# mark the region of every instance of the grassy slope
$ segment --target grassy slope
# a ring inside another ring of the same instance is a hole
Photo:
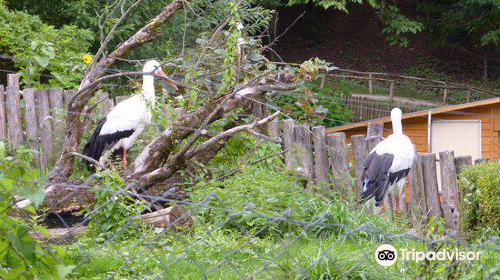
[[[122,279],[198,279],[205,276],[209,279],[240,279],[254,276],[253,279],[339,279],[343,277],[350,279],[411,279],[424,276],[439,279],[448,275],[452,267],[449,262],[409,263],[400,260],[393,266],[385,268],[376,263],[374,257],[375,248],[387,242],[398,248],[414,248],[418,250],[426,250],[429,243],[398,235],[409,231],[408,221],[402,217],[392,222],[387,214],[368,215],[356,206],[344,201],[320,199],[317,195],[304,190],[301,185],[286,173],[270,171],[266,169],[250,169],[221,183],[200,184],[193,191],[191,212],[195,220],[195,228],[180,233],[166,232],[160,230],[144,229],[124,239],[115,239],[108,237],[97,239],[91,234],[77,243],[67,246],[67,263],[76,266],[69,279],[94,279],[99,278]],[[478,249],[485,251],[480,262],[459,262],[454,277],[476,279],[488,275],[500,260],[498,244],[492,246],[483,246]],[[438,238],[439,234],[429,235],[429,230],[421,230],[419,236]],[[456,244],[437,244],[438,248],[456,248]],[[443,228],[434,222],[429,228]]]

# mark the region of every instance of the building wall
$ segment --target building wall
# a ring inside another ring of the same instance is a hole
[[[500,104],[485,106],[454,111],[433,115],[432,119],[442,119],[465,120],[469,119],[477,120],[481,120],[481,154],[483,158],[500,159]],[[427,116],[422,116],[409,119],[403,120],[403,131],[412,141],[416,146],[418,152],[425,153],[429,152],[428,141],[428,123]],[[366,134],[367,127],[365,126],[344,131],[347,137],[347,142],[350,143],[350,136],[360,134]],[[384,124],[384,129],[383,136],[386,137],[392,133],[392,126],[390,122]]]

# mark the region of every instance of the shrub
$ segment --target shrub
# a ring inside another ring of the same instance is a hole
[[[0,0],[0,39],[0,53],[6,53],[17,58],[14,62],[16,67],[20,68],[21,77],[23,82],[27,83],[27,58],[30,62],[29,67],[31,84],[39,85],[42,79],[47,80],[45,75],[54,76],[47,81],[52,86],[60,86],[66,88],[74,87],[80,79],[84,69],[84,64],[82,60],[83,54],[88,51],[93,38],[93,34],[90,30],[80,29],[74,26],[64,26],[59,29],[45,24],[37,17],[24,12],[14,11],[10,11]]]
[[[88,237],[97,235],[96,241],[102,242],[108,239],[115,239],[119,240],[125,238],[137,235],[138,223],[136,220],[145,208],[143,201],[135,199],[128,195],[125,187],[125,183],[119,175],[112,172],[105,171],[98,174],[101,186],[94,190],[95,198],[96,202],[94,206],[89,206],[87,210],[89,217],[89,226],[87,232]]]
[[[29,232],[35,230],[48,237],[47,228],[36,224],[36,208],[43,200],[45,194],[42,185],[35,183],[38,179],[38,172],[29,166],[29,162],[26,162],[17,157],[26,158],[25,150],[18,150],[14,152],[14,156],[6,156],[5,144],[0,141],[0,258],[0,279],[37,279],[41,276],[53,279],[63,279],[71,270],[73,266],[66,266],[61,263],[65,252],[62,247],[50,247],[43,244],[32,236]],[[15,209],[15,196],[20,194],[31,200],[34,204],[24,208],[34,219],[24,219],[13,216]]]
[[[465,167],[461,175],[459,183],[460,187],[460,192],[462,196],[461,203],[461,224],[463,231],[471,237],[483,235],[489,232],[495,234],[500,234],[500,205],[498,201],[500,193],[500,161],[489,163],[483,163]]]

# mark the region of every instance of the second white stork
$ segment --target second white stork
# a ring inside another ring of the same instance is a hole
[[[151,111],[150,106],[154,106],[155,100],[154,76],[161,77],[173,88],[177,90],[176,86],[170,78],[162,71],[160,63],[155,60],[150,60],[143,66],[143,83],[141,92],[117,104],[108,114],[104,119],[100,121],[87,143],[84,147],[83,154],[94,159],[102,164],[111,154],[115,153],[122,154],[124,168],[128,167],[126,157],[127,151],[142,132],[145,126],[151,123]],[[91,162],[85,162],[90,166]]]
[[[361,200],[363,203],[375,196],[375,205],[380,207],[389,188],[406,177],[409,172],[414,160],[414,148],[410,139],[403,133],[401,120],[402,116],[402,111],[398,108],[394,108],[391,112],[391,117],[393,133],[374,147],[370,152],[366,158],[363,166],[362,179],[362,191]],[[399,200],[400,190],[396,192],[396,210],[399,214]]]

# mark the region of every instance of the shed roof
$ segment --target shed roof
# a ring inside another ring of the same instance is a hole
[[[478,101],[460,104],[444,106],[425,110],[411,113],[403,115],[402,119],[408,119],[418,117],[427,116],[430,111],[432,115],[464,109],[483,106],[500,103],[500,97],[499,97]],[[355,128],[367,126],[370,123],[384,123],[391,122],[390,117],[385,117],[367,121],[359,122],[335,127],[327,129],[325,133],[330,133],[343,131]]]

